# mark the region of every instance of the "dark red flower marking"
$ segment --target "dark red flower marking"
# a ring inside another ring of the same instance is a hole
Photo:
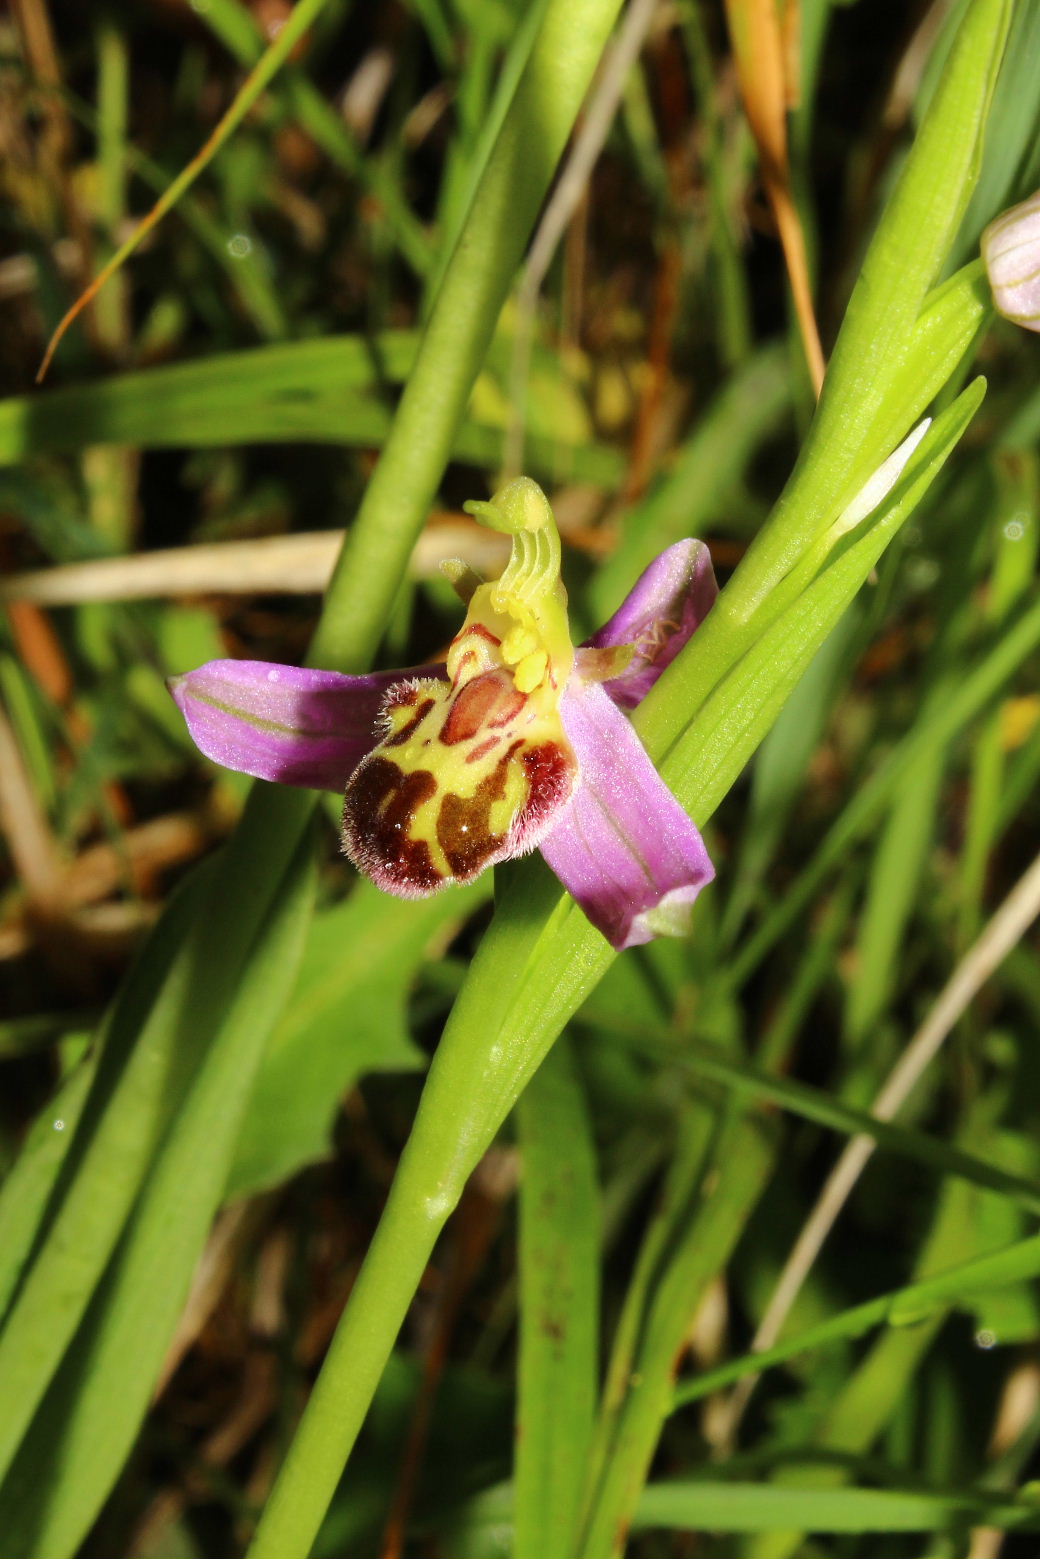
[[[520,715],[526,701],[525,696],[517,691],[509,674],[499,670],[490,670],[477,676],[465,684],[454,697],[441,732],[441,740],[448,746],[471,740],[486,728],[500,728]]]
[[[443,874],[437,870],[426,840],[410,837],[417,809],[437,792],[437,782],[429,770],[404,771],[393,761],[374,754],[359,766],[346,789],[343,817],[343,843],[348,856],[380,886],[407,897],[430,893],[443,883]]]
[[[390,748],[405,744],[416,731],[435,704],[435,699],[431,697],[425,697],[419,702],[412,717],[398,730],[383,739],[383,746]],[[387,705],[388,709],[395,706]],[[406,701],[400,700],[401,705]]]

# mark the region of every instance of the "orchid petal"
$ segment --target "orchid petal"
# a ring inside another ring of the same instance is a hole
[[[416,671],[396,671],[357,676],[257,661],[225,659],[213,661],[170,682],[170,690],[186,721],[191,736],[204,755],[229,768],[270,781],[342,792],[350,776],[378,740],[377,717],[388,690]],[[423,667],[420,673],[426,677],[444,675],[441,667]]]
[[[624,672],[604,684],[613,701],[624,708],[635,708],[686,643],[712,607],[718,592],[707,546],[698,540],[682,540],[665,549],[645,570],[616,613],[586,643],[591,650],[631,643],[637,650]],[[579,650],[577,666],[580,674],[582,654]]]
[[[636,733],[602,686],[573,678],[560,707],[565,731],[581,764],[581,783],[540,847],[547,862],[595,926],[619,950],[650,941],[655,935],[683,935],[687,929],[693,901],[715,874],[699,832],[655,770]]]

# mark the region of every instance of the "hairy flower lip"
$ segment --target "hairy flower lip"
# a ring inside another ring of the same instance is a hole
[[[649,565],[615,615],[574,655],[574,667],[559,700],[563,726],[578,761],[579,783],[499,859],[537,847],[590,920],[618,950],[663,934],[683,934],[696,895],[715,875],[699,832],[657,773],[622,709],[634,708],[703,620],[718,593],[707,550],[699,541],[676,542]],[[446,680],[446,667],[431,665],[359,676],[251,661],[220,660],[170,680],[171,691],[201,752],[223,765],[271,781],[341,792],[385,733],[387,698],[404,684]],[[392,889],[407,896],[431,891],[419,875],[411,885]],[[635,643],[634,655],[605,653]]]

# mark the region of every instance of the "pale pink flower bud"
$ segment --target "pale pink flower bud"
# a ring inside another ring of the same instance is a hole
[[[1028,329],[1040,332],[1040,191],[1027,200],[1013,207],[994,220],[983,232],[981,249],[997,310],[1007,318]]]

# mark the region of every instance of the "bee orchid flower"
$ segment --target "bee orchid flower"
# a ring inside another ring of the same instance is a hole
[[[574,649],[568,628],[557,528],[546,498],[534,482],[520,477],[487,502],[466,505],[479,520],[512,536],[512,555],[500,579],[485,583],[458,561],[444,567],[469,610],[443,664],[358,676],[244,660],[216,660],[171,681],[171,690],[202,753],[228,767],[271,781],[344,792],[343,846],[351,861],[383,890],[405,897],[425,896],[536,848],[597,928],[618,950],[686,930],[693,901],[715,874],[700,834],[657,773],[623,710],[634,708],[701,622],[715,599],[716,586],[706,546],[694,540],[668,547],[647,569],[616,614],[584,646]]]

